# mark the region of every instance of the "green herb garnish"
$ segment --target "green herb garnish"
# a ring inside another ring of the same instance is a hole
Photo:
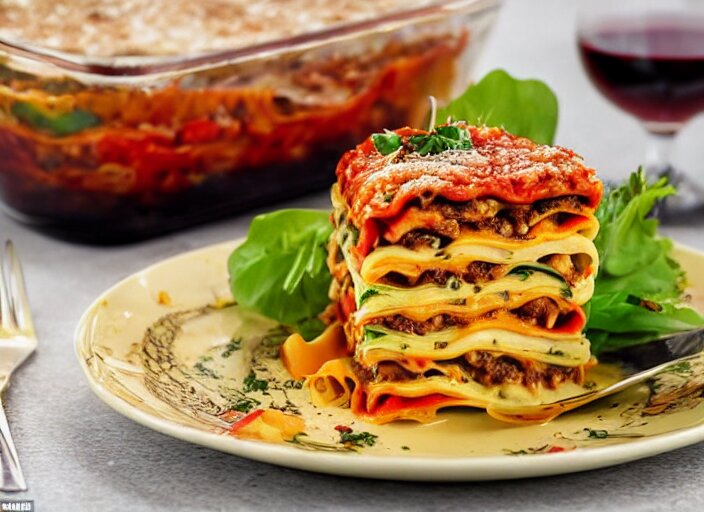
[[[448,150],[469,150],[473,148],[472,144],[471,137],[467,129],[452,125],[440,126],[426,135],[417,135],[409,137],[409,144],[413,150],[422,156],[441,153]]]
[[[340,443],[347,445],[350,445],[358,447],[368,446],[370,447],[375,445],[378,436],[365,431],[357,433],[350,431],[348,432],[340,432]]]
[[[376,133],[371,136],[372,141],[378,152],[385,156],[394,152],[401,148],[402,144],[402,138],[394,132],[387,130],[383,133]]]
[[[250,392],[257,391],[262,392],[267,391],[268,387],[268,381],[256,378],[256,374],[254,372],[250,372],[244,380],[243,385],[243,392],[247,393]]]
[[[438,127],[427,134],[421,135],[415,135],[408,138],[406,146],[410,150],[416,152],[422,156],[441,153],[448,150],[469,150],[473,147],[469,131],[465,128],[453,125],[447,125]],[[387,130],[382,134],[372,134],[372,140],[376,149],[383,155],[391,154],[401,148],[404,144],[403,138],[392,132]]]
[[[252,409],[261,404],[258,400],[248,397],[240,398],[230,405],[230,409],[240,412],[249,413]]]

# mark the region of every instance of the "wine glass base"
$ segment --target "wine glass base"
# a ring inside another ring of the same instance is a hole
[[[677,194],[666,198],[658,202],[652,213],[665,225],[687,225],[697,223],[704,223],[704,187],[693,181],[683,173],[677,171],[670,167],[656,174],[657,178],[667,177],[669,183],[677,189]]]

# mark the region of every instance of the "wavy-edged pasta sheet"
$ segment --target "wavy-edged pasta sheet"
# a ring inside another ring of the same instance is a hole
[[[349,355],[348,344],[342,327],[339,322],[334,322],[319,336],[314,341],[306,342],[299,333],[295,333],[288,337],[282,345],[280,351],[280,356],[285,367],[294,378],[300,379],[314,373],[328,361]]]
[[[375,326],[375,337],[366,337],[357,344],[356,356],[359,362],[369,366],[384,361],[413,358],[427,360],[447,360],[459,357],[471,351],[485,351],[498,352],[551,364],[570,367],[586,364],[590,358],[589,341],[580,333],[549,338],[542,336],[530,335],[506,329],[505,325],[498,323],[489,326],[452,328],[423,335],[410,334]]]
[[[376,293],[365,300],[354,315],[356,323],[363,325],[374,319],[399,314],[412,319],[422,321],[440,314],[445,314],[462,318],[471,318],[496,310],[512,310],[540,297],[548,297],[559,303],[566,300],[566,296],[577,306],[589,301],[593,292],[594,280],[589,279],[579,283],[579,287],[571,290],[560,280],[552,276],[536,271],[532,276],[525,278],[521,276],[509,276],[487,283],[479,289],[474,285],[462,284],[455,289],[431,284],[407,289],[375,288]],[[359,288],[355,282],[355,291]]]
[[[363,383],[354,370],[352,357],[328,361],[314,374],[308,377],[307,384],[313,403],[319,407],[350,407],[354,413],[363,419],[376,423],[385,423],[399,419],[426,422],[434,418],[438,409],[453,406],[464,406],[488,409],[495,405],[506,408],[536,405],[565,398],[583,392],[583,387],[573,383],[564,383],[556,390],[544,388],[537,392],[522,385],[510,384],[488,387],[473,381],[458,383],[453,377],[444,375],[402,382]],[[541,418],[528,418],[524,421],[533,422]],[[520,418],[513,421],[520,422]]]
[[[559,236],[568,233],[577,232],[593,239],[596,234],[595,227],[598,229],[598,223],[595,225],[594,212],[592,208],[565,206],[561,207],[548,209],[532,216],[530,226],[520,239],[530,239],[548,236]],[[396,218],[390,223],[386,223],[383,235],[384,239],[394,244],[400,241],[403,236],[412,231],[420,229],[431,229],[435,225],[440,225],[446,220],[442,213],[436,209],[427,210],[414,206],[407,208]],[[492,230],[484,228],[472,231],[476,235],[486,239],[503,238]],[[558,216],[567,216],[571,216],[563,221],[557,222]]]
[[[364,259],[359,274],[366,283],[377,283],[391,271],[414,279],[429,270],[444,270],[461,273],[471,263],[477,261],[509,265],[537,261],[547,256],[556,254],[575,255],[583,254],[587,257],[585,277],[593,276],[598,265],[598,254],[592,240],[588,237],[578,233],[567,233],[567,236],[551,239],[536,239],[528,241],[520,241],[505,239],[483,239],[475,235],[466,235],[453,241],[441,250],[434,249],[429,247],[415,250],[396,245],[383,246],[376,249]]]

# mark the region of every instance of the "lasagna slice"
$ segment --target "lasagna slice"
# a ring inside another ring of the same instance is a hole
[[[595,363],[583,331],[586,319],[582,306],[591,298],[599,259],[593,241],[599,226],[594,214],[602,193],[602,184],[575,153],[563,148],[538,145],[497,128],[456,125],[471,141],[471,147],[426,153],[413,150],[414,137],[431,135],[424,131],[407,128],[396,131],[399,148],[383,155],[371,138],[343,156],[337,170],[338,181],[332,191],[334,232],[330,240],[328,264],[334,278],[330,293],[343,346],[331,350],[330,334],[307,346],[287,342],[283,349],[284,361],[290,369],[298,357],[307,359],[307,382],[315,405],[348,406],[365,419],[380,423],[401,419],[429,421],[442,406],[470,406],[488,409],[548,402],[558,397],[583,391],[586,370]]]

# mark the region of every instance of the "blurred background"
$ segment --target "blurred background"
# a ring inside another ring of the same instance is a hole
[[[487,45],[475,69],[477,78],[499,65],[519,77],[534,77],[545,81],[554,89],[560,101],[560,115],[556,143],[576,150],[606,179],[622,179],[643,162],[648,148],[646,133],[637,119],[619,109],[599,94],[588,78],[580,61],[577,44],[577,13],[579,4],[593,4],[590,0],[506,0]],[[675,167],[686,171],[693,180],[704,187],[704,116],[700,114],[684,127],[674,143],[672,158]],[[661,1],[664,7],[670,1]]]
[[[12,216],[52,234],[95,243],[121,243],[171,232],[308,194],[310,205],[325,204],[329,187],[340,155],[373,132],[406,125],[421,126],[426,118],[428,94],[446,102],[489,71],[501,67],[517,78],[535,78],[546,82],[559,97],[560,113],[556,143],[577,151],[609,183],[626,177],[660,148],[656,175],[681,170],[680,196],[658,212],[671,213],[676,200],[685,214],[674,220],[681,225],[704,217],[704,116],[688,119],[690,113],[704,107],[704,33],[704,2],[688,0],[506,0],[497,12],[498,0],[456,0],[444,2],[386,0],[278,2],[272,0],[184,3],[155,0],[149,3],[102,0],[63,2],[9,0],[0,4],[0,154],[5,160],[0,175],[0,203]],[[601,87],[632,110],[657,117],[657,130],[668,135],[650,139],[640,122],[601,95],[588,77],[578,53],[578,15],[583,38]],[[680,97],[678,108],[658,108],[669,97]],[[680,9],[678,21],[668,20],[662,9]],[[291,18],[279,14],[297,5],[302,12]],[[655,7],[656,12],[643,17],[643,9]],[[399,5],[418,8],[399,12]],[[339,29],[340,22],[358,24]]]

